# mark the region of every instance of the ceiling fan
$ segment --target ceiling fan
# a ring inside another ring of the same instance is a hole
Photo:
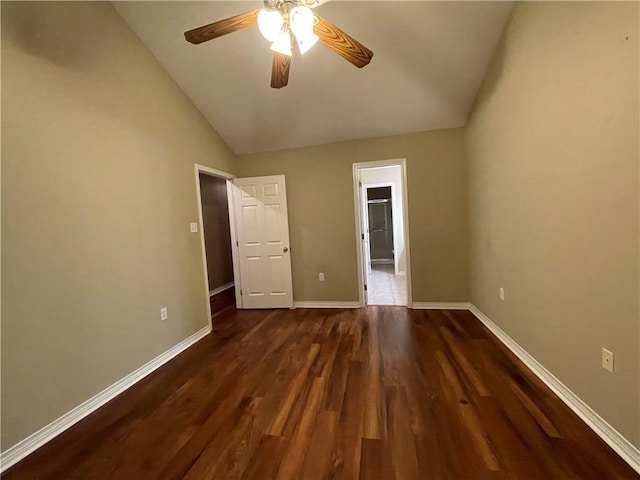
[[[302,54],[309,50],[318,40],[358,68],[368,65],[373,55],[372,51],[331,23],[310,10],[319,4],[318,0],[264,0],[265,8],[242,13],[223,20],[199,27],[185,32],[185,39],[192,44],[199,44],[257,24],[261,33],[267,40],[272,42],[271,49],[274,53],[272,67],[271,88],[282,88],[288,84],[292,47],[297,49]]]

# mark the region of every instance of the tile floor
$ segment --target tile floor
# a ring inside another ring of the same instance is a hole
[[[368,277],[367,287],[368,299],[367,303],[371,305],[407,305],[407,300],[406,277],[394,275],[394,265],[372,265],[371,273]]]

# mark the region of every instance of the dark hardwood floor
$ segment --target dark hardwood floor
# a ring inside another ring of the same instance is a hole
[[[214,327],[212,334],[5,473],[6,480],[27,479],[276,479],[590,479],[639,478],[631,469],[521,363],[500,345],[469,312],[410,310],[400,307],[374,307],[352,310],[310,310],[236,311],[228,296],[213,299]]]

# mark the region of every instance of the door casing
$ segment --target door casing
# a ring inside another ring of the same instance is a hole
[[[403,209],[402,207],[406,268],[407,296],[407,307],[412,308],[411,268],[410,253],[409,222],[409,210],[406,165],[406,158],[353,163],[353,182],[354,204],[356,223],[356,238],[359,293],[359,304],[361,307],[366,305],[365,279],[367,278],[367,269],[363,257],[364,243],[362,238],[364,233],[362,228],[363,222],[362,218],[363,212],[363,190],[360,186],[362,182],[360,172],[365,169],[390,166],[400,166],[401,170],[401,181],[402,197]]]
[[[209,293],[210,289],[207,268],[207,260],[204,233],[204,225],[200,184],[200,174],[226,179],[230,231],[234,280],[234,288],[237,308],[241,308],[242,299],[240,293],[241,283],[235,224],[235,217],[233,209],[233,202],[231,184],[231,180],[236,176],[232,174],[195,163],[194,167],[197,202],[199,232],[201,247],[203,272],[204,280],[206,304],[206,309],[208,316],[208,323],[211,328],[212,324],[212,316]]]

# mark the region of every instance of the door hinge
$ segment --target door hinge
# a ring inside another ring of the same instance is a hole
[[[366,239],[365,238],[364,233],[361,234],[362,240]]]
[[[362,183],[360,180],[358,183],[359,187],[362,187]]]
[[[242,288],[240,291],[240,294],[242,297],[243,293]]]
[[[239,242],[237,240],[236,242],[236,246],[239,246]]]
[[[365,283],[364,287],[364,290],[367,291],[367,285]]]

